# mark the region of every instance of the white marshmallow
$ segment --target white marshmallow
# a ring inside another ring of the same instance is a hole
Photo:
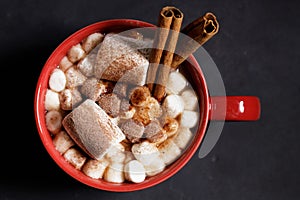
[[[48,111],[45,116],[47,130],[48,129],[51,133],[56,134],[61,130],[62,124],[62,115],[59,111],[55,110],[50,110],[52,111]]]
[[[87,53],[91,51],[93,49],[103,40],[104,36],[103,34],[99,33],[93,33],[91,34],[82,41],[82,46],[83,50]]]
[[[164,111],[166,114],[168,116],[172,118],[176,118],[177,116],[183,112],[184,108],[184,103],[182,99],[179,95],[171,94],[173,95],[168,95],[163,102],[162,106],[163,106]]]
[[[73,148],[68,149],[63,155],[67,162],[68,162],[75,167],[75,169],[81,170],[81,169],[85,162],[87,158],[79,151],[76,149],[72,147]]]
[[[177,71],[173,71],[169,74],[169,78],[166,85],[166,92],[169,94],[178,94],[184,89],[187,84],[187,82],[185,78],[180,72]]]
[[[85,52],[80,44],[75,44],[77,45],[72,46],[67,53],[68,59],[73,63],[77,62],[78,61],[84,57],[85,56]]]
[[[159,152],[157,148],[154,143],[151,143],[146,140],[141,143],[137,143],[132,146],[131,150],[136,159],[139,161],[144,165],[148,165],[159,156]]]
[[[66,70],[70,68],[73,64],[68,58],[67,56],[64,56],[61,60],[59,64],[59,68],[63,71],[65,72]]]
[[[67,81],[67,85],[66,83],[67,88],[74,88],[78,86],[82,85],[87,78],[87,77],[83,75],[80,71],[74,68],[74,66],[72,67],[70,67],[65,73]]]
[[[183,150],[184,149],[185,149],[193,136],[193,135],[190,129],[185,127],[180,127],[176,135],[172,138],[174,142],[179,148]]]
[[[158,147],[158,148],[162,159],[166,165],[168,165],[175,161],[180,155],[181,154],[181,150],[179,148],[173,141],[174,140],[169,139],[165,141]]]
[[[57,69],[54,69],[50,76],[49,81],[49,85],[50,89],[51,89],[57,92],[60,92],[65,89],[66,83],[66,77],[64,73],[61,69],[55,68]]]
[[[195,110],[197,106],[198,100],[198,99],[194,91],[190,89],[186,89],[188,90],[184,90],[181,95],[182,98],[184,103],[184,109],[187,110]]]
[[[83,165],[82,170],[83,173],[92,178],[97,179],[102,178],[107,167],[108,167],[109,163],[106,159],[98,160],[90,159]]]
[[[70,137],[65,131],[60,131],[58,134],[57,133],[53,139],[53,143],[57,151],[61,153],[59,154],[64,154],[67,150],[73,146],[74,146],[75,143],[74,142]]]
[[[194,111],[184,110],[181,117],[180,126],[183,127],[191,128],[195,126],[197,124],[199,117],[199,113]]]
[[[158,157],[152,161],[152,162],[147,165],[144,165],[146,171],[146,175],[148,176],[152,176],[156,175],[164,170],[166,166],[164,162],[160,156],[156,156]]]
[[[122,163],[111,163],[106,170],[104,174],[104,180],[109,181],[107,182],[117,183],[121,183],[125,181],[124,172],[123,173],[124,164]]]
[[[47,89],[45,97],[45,103],[44,101],[45,109],[49,111],[52,110],[58,110],[60,109],[60,105],[59,94],[56,92],[50,89]]]
[[[77,106],[82,100],[81,93],[76,89],[78,88],[73,88],[75,89],[66,89],[59,93],[59,95],[60,105],[61,109],[66,110],[71,110]]]
[[[97,101],[95,100],[99,99],[100,95],[106,92],[107,90],[107,86],[101,81],[99,81],[95,78],[87,78],[83,83],[80,90],[82,94],[86,96],[88,98],[94,101]]]
[[[125,159],[124,146],[122,145],[123,144],[117,143],[113,145],[109,148],[109,149],[105,156],[106,159],[108,160],[112,163],[123,163]]]
[[[124,168],[125,178],[129,181],[131,181],[135,183],[140,183],[144,181],[146,177],[146,174],[144,166],[138,161],[136,160],[132,160],[125,164]]]
[[[88,53],[88,55],[81,60],[79,62],[77,65],[78,68],[84,75],[89,77],[94,75],[94,66],[96,59],[97,55],[100,45],[97,45],[93,50]]]

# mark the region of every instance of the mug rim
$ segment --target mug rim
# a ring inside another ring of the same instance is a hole
[[[76,44],[90,34],[99,31],[100,29],[111,28],[114,26],[128,27],[127,30],[131,28],[156,27],[155,25],[147,22],[135,19],[110,19],[93,23],[82,28],[73,33],[60,43],[50,55],[43,67],[40,73],[36,87],[34,101],[34,114],[38,132],[44,146],[51,157],[60,168],[72,177],[81,182],[97,189],[116,192],[125,192],[141,190],[152,187],[168,179],[182,169],[193,156],[200,145],[204,137],[209,119],[209,105],[210,107],[208,88],[204,75],[198,63],[192,54],[189,58],[202,86],[196,88],[198,95],[201,95],[201,101],[200,113],[201,117],[198,123],[198,129],[194,138],[187,150],[173,163],[164,170],[161,173],[147,179],[141,183],[122,183],[118,184],[114,183],[110,183],[104,180],[94,179],[89,177],[69,164],[59,152],[54,147],[51,136],[45,125],[45,114],[44,101],[50,73],[59,63],[60,59],[65,55],[67,51],[72,45]]]

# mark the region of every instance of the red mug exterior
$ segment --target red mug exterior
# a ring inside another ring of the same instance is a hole
[[[126,30],[134,28],[149,27],[156,27],[149,23],[137,20],[129,19],[114,19],[95,23],[81,29],[70,36],[65,40],[55,49],[46,62],[40,74],[35,91],[34,108],[35,118],[38,132],[42,142],[50,156],[59,166],[63,170],[72,177],[81,182],[89,186],[102,190],[118,192],[125,192],[141,190],[154,186],[166,180],[175,174],[184,167],[198,149],[205,134],[209,120],[224,120],[224,115],[217,113],[222,110],[226,113],[225,120],[236,121],[240,121],[255,120],[259,119],[260,111],[260,103],[258,97],[248,96],[231,96],[225,97],[227,103],[221,102],[222,97],[210,97],[204,76],[196,60],[191,56],[191,67],[188,67],[188,73],[190,74],[192,84],[196,85],[195,90],[200,98],[200,118],[197,132],[191,144],[181,156],[181,157],[159,174],[148,178],[141,183],[124,183],[118,184],[112,183],[99,179],[95,180],[87,176],[82,172],[77,170],[65,160],[61,154],[56,150],[52,142],[52,139],[45,125],[45,113],[44,100],[50,74],[54,68],[56,68],[62,58],[72,46],[83,40],[87,36],[95,32],[107,32],[119,30]]]
[[[229,96],[223,97],[213,96],[215,97],[210,97],[210,120],[214,120],[237,121],[255,121],[259,119],[260,117],[260,101],[258,97],[254,96]]]

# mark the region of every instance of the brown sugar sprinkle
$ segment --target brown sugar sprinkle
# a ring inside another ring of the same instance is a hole
[[[177,120],[173,118],[167,118],[163,127],[163,128],[166,132],[168,137],[170,137],[176,134],[177,131],[179,127],[179,124]]]
[[[151,120],[150,121],[149,113],[150,109],[147,107],[137,107],[133,117],[134,120],[141,122],[145,125],[149,124]]]
[[[98,101],[97,101],[100,106],[106,113],[112,117],[117,117],[119,113],[120,109],[120,105],[121,101],[116,94],[112,93],[107,93],[109,94],[104,94],[100,96]]]
[[[167,139],[168,136],[162,128],[158,120],[152,120],[146,127],[145,125],[145,129],[144,133],[145,137],[146,138],[151,142],[156,143],[160,143]]]
[[[145,86],[140,86],[142,87],[137,87],[132,90],[130,94],[130,99],[131,103],[135,106],[141,106],[145,105],[146,100],[151,96],[149,88]]]
[[[134,143],[139,142],[143,135],[145,127],[144,126],[141,122],[136,121],[132,119],[129,119],[122,123],[120,127],[123,132],[128,140],[132,143]]]

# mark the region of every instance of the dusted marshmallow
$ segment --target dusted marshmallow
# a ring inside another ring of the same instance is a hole
[[[98,101],[97,101],[99,105],[109,116],[113,117],[117,117],[120,111],[120,105],[121,101],[116,94],[112,93],[108,93],[110,94],[104,94],[99,97]]]
[[[90,52],[89,52],[87,56],[80,60],[78,64],[77,65],[78,68],[85,76],[90,77],[94,75],[94,67],[98,51],[100,47],[100,44],[99,44]]]
[[[136,110],[133,116],[133,119],[144,124],[145,125],[149,124],[151,120],[150,119],[149,112],[149,108],[147,107],[136,107]]]
[[[147,139],[151,142],[155,143],[159,143],[167,139],[167,136],[160,125],[160,123],[156,120],[152,121],[145,127],[145,129],[144,134]]]
[[[117,144],[111,146],[107,153],[106,152],[105,158],[112,163],[114,162],[117,163],[123,163],[125,159],[126,156],[124,152],[125,150],[122,144],[118,143],[115,143]]]
[[[77,62],[78,61],[84,57],[85,55],[85,51],[83,50],[81,45],[79,44],[75,44],[77,45],[72,46],[70,50],[67,53],[68,59],[73,63]]]
[[[98,45],[103,40],[104,36],[103,34],[99,33],[96,32],[91,34],[82,41],[82,47],[85,52],[88,53]]]
[[[140,143],[137,143],[132,146],[131,150],[136,159],[140,161],[143,165],[148,165],[156,159],[157,159],[160,153],[159,152],[157,148],[155,143],[150,143],[150,142],[146,140]]]
[[[161,106],[157,100],[153,97],[149,97],[147,100],[145,107],[149,108],[149,112],[148,113],[150,120],[153,120],[160,117],[162,115],[163,111]]]
[[[121,183],[125,181],[124,172],[123,173],[124,164],[122,163],[111,163],[108,167],[106,171],[105,170],[104,179],[105,180],[109,182],[116,183]]]
[[[146,76],[149,62],[138,50],[138,46],[134,45],[138,43],[129,42],[136,39],[134,39],[110,33],[105,36],[103,41],[98,52],[94,69],[94,73],[97,78],[106,79],[112,81],[117,81],[129,83],[136,85],[141,85],[141,86],[145,84]]]
[[[62,122],[62,115],[59,111],[55,110],[51,110],[47,112],[45,117],[46,119],[46,126],[49,131],[54,134],[56,134],[61,130]]]
[[[60,109],[60,105],[59,94],[56,92],[50,89],[47,89],[45,97],[45,103],[44,101],[45,109],[49,111],[50,110],[58,110]]]
[[[99,81],[95,78],[87,78],[83,83],[81,87],[81,93],[85,95],[88,98],[94,101],[98,100],[101,94],[105,93],[107,91],[106,86],[101,80]]]
[[[64,157],[67,161],[68,162],[75,167],[75,169],[81,170],[81,169],[85,162],[87,158],[78,150],[72,147],[73,148],[68,149],[63,155]]]
[[[167,117],[164,124],[163,128],[165,131],[168,137],[170,137],[176,134],[177,131],[179,127],[179,124],[177,120],[176,119]]]
[[[55,135],[53,139],[53,143],[56,149],[57,150],[62,154],[63,154],[70,148],[75,145],[74,141],[72,140],[68,134],[64,131],[60,131],[59,133]]]
[[[76,89],[78,88],[74,88],[72,89],[66,89],[61,92],[60,92],[59,96],[60,104],[61,109],[66,110],[71,110],[77,106],[82,100],[82,98],[81,93]]]
[[[139,87],[133,88],[131,92],[130,93],[130,100],[133,105],[136,106],[140,107],[141,106],[145,106],[147,102],[147,99],[151,96],[149,88],[145,86],[143,86]]]
[[[66,70],[70,68],[73,64],[68,58],[67,56],[64,56],[61,60],[59,64],[59,68],[63,71],[65,72]]]
[[[122,99],[120,105],[120,118],[123,119],[129,119],[133,117],[136,111],[135,107],[131,106],[128,100],[126,99]]]
[[[127,139],[133,143],[139,142],[142,136],[143,136],[144,128],[143,124],[132,119],[130,119],[122,123],[121,127],[120,127],[124,134],[126,135]]]
[[[112,122],[110,118],[101,107],[98,106],[93,100],[87,99],[81,104],[70,112],[63,120],[63,125],[67,132],[79,147],[80,147],[90,156],[95,159],[101,159],[105,155],[112,145],[120,142],[125,139],[125,136],[118,126]]]
[[[133,119],[134,119],[141,122],[145,125],[149,124],[152,121],[150,120],[155,120],[155,119],[160,117],[161,116],[163,112],[161,107],[157,100],[154,98],[150,96],[144,99],[146,99],[145,101],[141,101],[144,103],[138,104],[141,106],[136,106],[136,111],[133,117]]]
[[[108,167],[109,163],[108,161],[104,159],[100,160],[89,159],[83,166],[82,169],[83,173],[92,178],[97,179],[102,178],[107,167]]]
[[[127,96],[127,92],[128,84],[118,82],[115,86],[113,90],[113,93],[117,94],[120,98],[126,98]]]
[[[82,85],[87,78],[78,70],[73,67],[75,66],[71,67],[65,72],[65,73],[67,81],[66,85],[68,89],[74,88],[78,86]]]

